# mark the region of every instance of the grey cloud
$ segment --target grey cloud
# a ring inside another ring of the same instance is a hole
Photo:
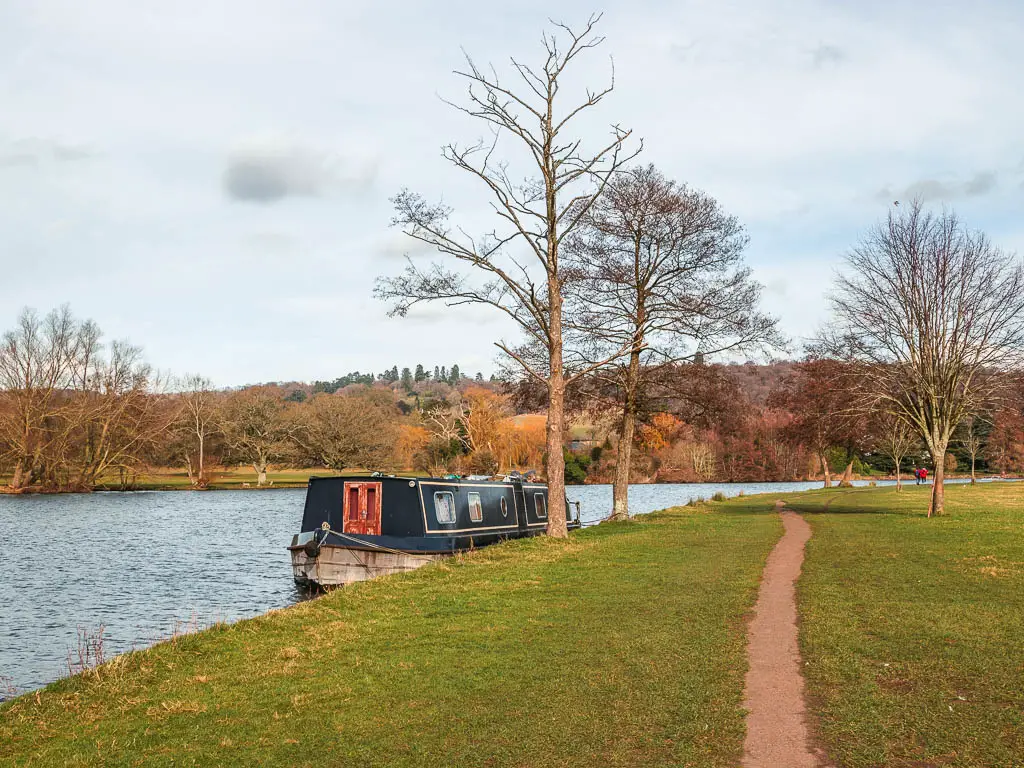
[[[932,178],[919,180],[902,189],[887,185],[876,194],[876,198],[883,201],[919,199],[923,202],[940,201],[947,201],[969,197],[976,197],[988,194],[997,188],[998,175],[991,171],[980,171],[965,181],[943,181]]]
[[[811,57],[813,66],[818,69],[832,65],[837,65],[843,62],[848,58],[846,52],[842,49],[836,46],[829,44],[822,44],[811,51]]]
[[[435,250],[427,244],[396,231],[380,241],[373,249],[376,256],[386,260],[403,260],[407,257],[414,258],[434,254]]]
[[[0,168],[37,167],[47,163],[66,163],[85,159],[94,156],[95,152],[83,145],[66,144],[55,140],[32,137],[13,140],[0,140]]]
[[[242,202],[273,203],[288,197],[321,197],[346,188],[364,188],[372,184],[377,172],[375,162],[349,168],[338,156],[326,152],[290,145],[264,143],[240,147],[229,156],[223,179],[224,190],[229,198]]]
[[[965,184],[964,191],[967,196],[975,196],[987,194],[995,189],[997,180],[996,173],[989,171],[980,172],[972,179]]]

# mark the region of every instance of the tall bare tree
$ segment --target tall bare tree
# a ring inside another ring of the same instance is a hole
[[[1024,348],[1024,269],[1016,257],[995,247],[983,233],[968,230],[953,212],[929,213],[917,202],[890,211],[886,221],[875,226],[846,257],[846,265],[831,299],[835,320],[833,348],[853,362],[866,406],[886,409],[917,429],[927,447],[934,463],[934,483],[927,516],[943,513],[945,458],[955,428],[967,416],[979,413],[985,405],[998,400],[1010,379],[1000,374],[1020,365]]]
[[[959,442],[962,448],[968,453],[971,463],[971,483],[976,484],[976,461],[982,450],[984,443],[984,438],[980,429],[981,419],[972,414],[964,419],[960,427],[960,433]]]
[[[602,197],[591,206],[566,248],[568,337],[587,360],[596,363],[614,357],[621,348],[629,354],[595,373],[614,391],[621,415],[613,491],[613,518],[628,518],[628,488],[636,420],[644,392],[664,367],[755,347],[782,346],[776,320],[757,312],[761,289],[741,262],[748,238],[738,221],[724,212],[713,197],[665,178],[653,165],[632,167],[615,175]]]
[[[179,385],[181,409],[179,413],[178,426],[186,437],[184,456],[191,484],[196,487],[205,488],[209,480],[207,473],[207,462],[208,448],[211,438],[220,433],[218,396],[210,380],[197,374],[186,375]]]
[[[634,153],[623,150],[630,131],[613,124],[609,139],[593,150],[585,150],[577,125],[588,110],[600,104],[613,89],[614,77],[608,87],[588,91],[576,101],[564,106],[563,84],[567,70],[581,54],[600,45],[604,40],[593,31],[601,16],[593,15],[579,31],[556,23],[554,33],[542,35],[543,63],[538,69],[511,58],[515,87],[501,80],[493,67],[485,71],[467,56],[465,69],[455,73],[468,82],[467,103],[453,107],[486,124],[493,138],[465,147],[447,144],[442,155],[458,169],[471,175],[487,192],[500,224],[483,237],[474,237],[450,221],[452,210],[443,204],[432,205],[407,189],[394,198],[397,224],[411,237],[428,245],[455,262],[454,269],[438,263],[422,269],[410,260],[403,275],[378,281],[376,295],[393,303],[392,314],[403,315],[418,302],[441,300],[449,305],[482,304],[494,307],[516,322],[543,354],[535,358],[501,341],[497,346],[547,389],[547,476],[550,497],[548,535],[566,537],[564,474],[565,392],[567,384],[587,370],[574,368],[563,356],[563,280],[560,247],[603,192],[610,178]],[[497,156],[499,139],[510,139],[521,154],[516,162]]]
[[[920,446],[921,439],[919,433],[905,419],[884,410],[876,418],[871,426],[874,436],[874,441],[879,452],[894,463],[897,492],[902,491],[901,464],[904,459]]]
[[[143,361],[141,348],[122,341],[112,341],[106,355],[95,352],[88,357],[87,375],[81,378],[82,389],[76,392],[71,409],[68,434],[73,440],[76,458],[68,463],[76,469],[75,486],[83,489],[92,488],[115,469],[123,474],[136,472],[143,462],[144,455],[167,430],[173,418],[154,391],[161,384],[148,364]],[[95,347],[83,345],[83,350]]]
[[[68,403],[67,392],[76,382],[76,372],[81,368],[85,342],[93,338],[92,326],[88,324],[88,333],[74,317],[66,304],[41,318],[35,310],[26,308],[20,314],[15,328],[5,333],[0,344],[0,402],[0,435],[13,464],[11,487],[15,490],[42,483],[47,471],[47,457],[50,450],[63,434]]]

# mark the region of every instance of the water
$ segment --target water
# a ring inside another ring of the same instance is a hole
[[[177,624],[195,619],[200,625],[254,616],[302,599],[293,581],[286,547],[300,522],[305,489],[264,491],[98,493],[84,495],[0,496],[0,677],[0,697],[11,684],[22,690],[38,687],[66,674],[68,648],[77,647],[78,626],[93,630],[104,624],[104,648],[107,658],[172,634]]]
[[[107,658],[170,635],[180,623],[195,619],[200,626],[217,621],[233,621],[292,604],[305,596],[293,583],[286,545],[299,525],[305,489],[261,491],[99,493],[86,495],[0,496],[0,699],[10,684],[23,691],[39,687],[67,673],[68,648],[76,647],[78,627],[94,630],[103,624]],[[804,490],[820,487],[820,482],[634,485],[630,490],[631,512],[642,513],[682,504],[696,497]],[[568,498],[582,502],[582,521],[592,524],[611,513],[611,485],[570,486]]]

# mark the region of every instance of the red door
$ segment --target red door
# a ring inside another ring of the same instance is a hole
[[[381,535],[381,482],[344,482],[344,532],[352,534]]]

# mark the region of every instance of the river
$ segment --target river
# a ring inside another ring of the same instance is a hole
[[[68,650],[76,647],[79,627],[94,633],[102,624],[106,657],[145,646],[191,624],[202,626],[217,621],[235,621],[294,603],[305,596],[293,583],[286,546],[300,522],[305,489],[254,491],[96,493],[79,495],[0,496],[0,699],[14,691],[33,690],[67,673]],[[820,482],[797,483],[691,484],[635,485],[630,488],[631,511],[642,514],[722,492],[728,495],[815,489]],[[581,502],[584,522],[595,522],[611,511],[611,486],[570,486],[568,496]]]

